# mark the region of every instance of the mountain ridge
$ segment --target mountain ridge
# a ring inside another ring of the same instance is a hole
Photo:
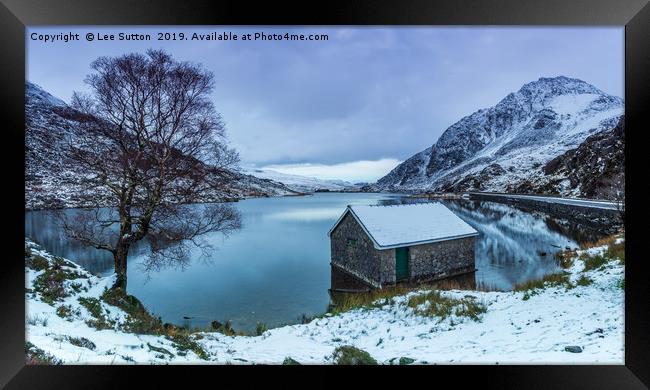
[[[74,139],[76,127],[85,116],[68,105],[62,100],[52,95],[40,86],[30,82],[26,82],[25,96],[26,100],[25,109],[26,126],[25,133],[25,208],[29,210],[59,208],[91,207],[97,204],[110,205],[109,194],[98,189],[90,192],[81,184],[85,173],[82,167],[75,166],[67,157],[65,151],[65,143]],[[202,195],[201,200],[205,202],[228,201],[241,198],[294,195],[299,193],[274,180],[262,179],[236,171],[221,171],[220,175],[227,176],[230,182],[228,188],[214,189]]]
[[[248,174],[263,179],[269,179],[283,184],[294,191],[301,192],[334,191],[339,192],[357,190],[358,186],[342,180],[325,180],[303,175],[288,174],[265,168],[266,169],[249,169],[245,171]]]
[[[525,84],[517,91],[508,94],[494,106],[478,110],[464,117],[446,129],[431,147],[413,155],[375,183],[363,189],[373,191],[435,191],[468,190],[505,191],[517,183],[530,179],[533,172],[538,173],[546,162],[569,150],[577,147],[591,135],[614,128],[624,115],[624,101],[619,97],[609,95],[585,81],[564,76],[552,77],[543,77]]]

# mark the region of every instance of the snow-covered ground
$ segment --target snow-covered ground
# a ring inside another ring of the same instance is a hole
[[[287,187],[294,191],[303,192],[313,192],[319,190],[337,191],[354,190],[358,188],[354,184],[340,180],[322,180],[317,178],[299,175],[289,174],[279,172],[269,169],[250,169],[244,173],[263,179],[267,179],[284,184]]]
[[[391,364],[403,357],[414,359],[416,364],[494,363],[591,363],[624,364],[624,265],[613,259],[600,268],[584,271],[584,261],[576,256],[605,254],[606,245],[577,252],[573,265],[567,271],[574,287],[547,287],[528,292],[486,292],[453,290],[440,292],[444,297],[473,300],[482,303],[488,309],[477,321],[454,314],[443,319],[418,315],[406,302],[423,291],[413,292],[384,301],[371,308],[358,309],[334,315],[327,314],[306,324],[286,326],[266,331],[260,336],[229,336],[215,332],[196,332],[189,338],[205,352],[202,360],[193,349],[182,348],[169,336],[133,334],[124,331],[129,316],[120,309],[100,301],[105,323],[110,324],[108,329],[98,330],[88,324],[96,318],[79,302],[79,298],[99,298],[104,290],[113,283],[113,276],[100,278],[61,258],[57,259],[26,239],[26,246],[33,256],[47,260],[49,268],[58,261],[59,269],[72,274],[72,280],[64,280],[64,289],[71,295],[51,304],[45,302],[35,283],[44,270],[37,271],[26,255],[26,323],[26,340],[30,348],[65,364],[99,363],[103,364],[230,363],[236,364],[281,363],[287,356],[301,363],[331,363],[334,348],[344,345],[351,345],[366,351],[380,363]],[[56,314],[62,305],[69,305],[65,319]],[[594,282],[579,286],[578,280],[585,277]],[[565,347],[581,347],[580,353],[568,352]]]

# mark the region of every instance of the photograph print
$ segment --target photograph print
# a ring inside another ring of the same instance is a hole
[[[234,364],[240,365],[625,364],[625,170],[625,27],[439,26],[413,27],[169,26],[30,26],[26,27],[25,111],[25,357],[27,365]]]

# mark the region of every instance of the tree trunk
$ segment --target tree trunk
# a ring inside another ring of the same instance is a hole
[[[124,245],[119,245],[117,249],[114,253],[114,259],[115,273],[117,274],[117,278],[113,288],[121,288],[125,293],[127,286],[127,266],[128,246]]]

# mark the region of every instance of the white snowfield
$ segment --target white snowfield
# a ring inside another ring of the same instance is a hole
[[[262,179],[269,179],[283,184],[292,190],[300,192],[313,192],[317,190],[342,191],[348,189],[353,189],[357,187],[351,183],[343,181],[323,180],[316,178],[305,176],[281,173],[270,169],[250,169],[245,173]]]
[[[478,235],[477,231],[441,203],[421,203],[385,206],[379,205],[349,205],[341,217],[330,231],[331,233],[346,213],[350,211],[360,224],[372,239],[377,249],[387,249],[412,244],[422,244],[452,239]]]
[[[580,276],[591,277],[593,284],[573,288],[553,287],[538,290],[525,301],[523,292],[485,292],[454,290],[440,292],[446,297],[470,297],[486,305],[488,311],[477,321],[453,315],[441,321],[436,317],[422,317],[405,304],[414,291],[374,309],[357,309],[338,315],[326,315],[307,324],[286,326],[266,331],[260,336],[228,336],[213,332],[198,333],[191,336],[207,353],[208,360],[202,360],[192,351],[181,352],[164,336],[132,334],[114,328],[98,331],[84,322],[92,318],[89,312],[77,302],[79,297],[99,297],[104,288],[113,284],[113,277],[98,278],[77,268],[88,279],[78,279],[89,291],[83,291],[51,306],[41,300],[39,295],[27,294],[26,341],[65,364],[157,364],[180,363],[213,364],[279,364],[288,356],[303,364],[327,364],[332,362],[331,354],[337,346],[352,345],[365,350],[381,364],[395,364],[401,356],[414,359],[416,364],[524,364],[528,363],[545,364],[624,364],[624,290],[619,286],[624,274],[624,266],[617,260],[610,261],[601,269],[583,272],[584,262],[578,258],[568,271],[574,284]],[[80,312],[68,321],[56,315],[56,308],[63,304],[68,304]],[[119,323],[125,319],[125,313],[115,307],[102,303],[106,315]],[[42,272],[26,268],[26,285],[31,288],[36,277]],[[94,348],[72,345],[69,337],[88,339]],[[53,257],[26,240],[33,252],[52,261]],[[592,254],[604,253],[606,246],[586,250]],[[583,352],[574,353],[564,350],[569,346],[579,346]],[[170,353],[159,353],[162,347]]]

